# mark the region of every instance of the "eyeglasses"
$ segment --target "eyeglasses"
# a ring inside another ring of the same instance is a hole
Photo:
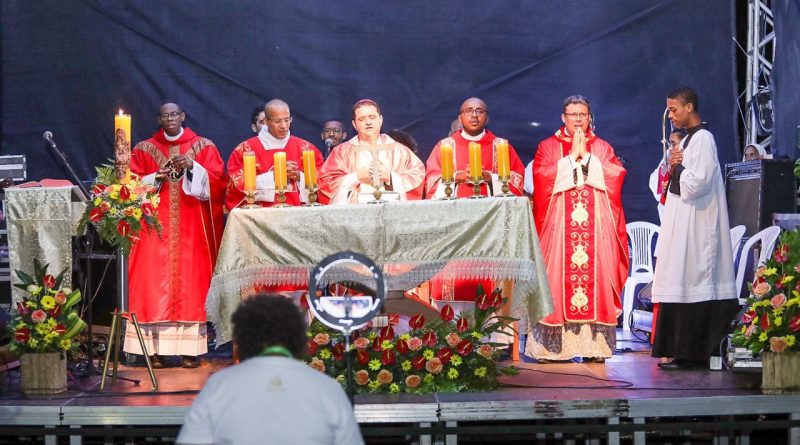
[[[479,108],[468,108],[460,110],[462,111],[459,112],[464,115],[470,115],[483,116],[487,114],[487,110]]]
[[[286,124],[290,124],[292,121],[292,116],[281,119],[274,119],[267,117],[266,116],[266,120],[273,122],[274,124],[278,125],[282,123]]]
[[[590,115],[587,113],[563,113],[567,116],[572,119],[584,119],[588,117]]]
[[[159,115],[162,120],[166,120],[170,118],[176,119],[177,118],[184,112],[180,112],[172,111],[174,112],[166,113],[160,113]]]
[[[323,133],[332,133],[337,134],[342,133],[342,129],[336,128],[324,128],[323,131]]]

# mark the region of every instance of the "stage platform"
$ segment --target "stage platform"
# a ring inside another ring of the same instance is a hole
[[[617,344],[622,350],[604,364],[565,363],[539,364],[525,361],[512,363],[520,369],[519,376],[503,379],[503,388],[495,392],[418,395],[356,395],[355,412],[367,443],[588,443],[592,444],[645,443],[776,443],[800,444],[800,395],[768,396],[760,394],[760,372],[713,371],[704,369],[667,372],[657,368],[658,359],[650,358],[648,345],[623,339]],[[20,443],[22,436],[29,443],[173,443],[185,413],[208,376],[230,364],[230,358],[216,354],[197,369],[174,367],[156,371],[160,390],[153,392],[144,366],[122,366],[119,375],[140,381],[139,385],[121,380],[99,392],[99,375],[70,380],[69,391],[56,397],[27,398],[18,391],[18,371],[8,372],[0,398],[0,443]]]

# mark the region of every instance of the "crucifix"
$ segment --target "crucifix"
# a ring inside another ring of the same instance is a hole
[[[391,144],[365,144],[358,146],[358,152],[369,152],[371,156],[370,166],[371,178],[372,176],[373,197],[375,198],[373,202],[380,202],[382,192],[381,173],[379,153],[382,151],[387,154],[386,158],[393,147]]]

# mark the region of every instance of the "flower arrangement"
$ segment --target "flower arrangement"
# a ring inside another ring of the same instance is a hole
[[[157,189],[154,185],[145,184],[138,175],[131,174],[129,182],[122,184],[117,180],[114,167],[110,165],[102,165],[95,168],[98,174],[91,191],[92,196],[80,224],[81,230],[89,221],[93,224],[102,239],[116,248],[120,248],[124,254],[128,254],[132,245],[139,239],[138,234],[141,229],[156,229],[160,235],[161,226],[157,218],[157,210],[160,200]]]
[[[782,233],[774,253],[767,263],[756,270],[754,280],[750,287],[751,293],[747,301],[747,308],[739,320],[732,340],[735,345],[745,347],[754,353],[769,351],[779,353],[787,351],[800,352],[800,345],[797,340],[800,335],[800,228]]]
[[[15,287],[24,290],[30,294],[16,304],[16,313],[9,324],[9,330],[14,333],[10,348],[13,353],[75,351],[79,344],[72,339],[84,329],[85,324],[76,311],[75,306],[81,299],[80,291],[61,286],[65,270],[55,277],[47,272],[48,265],[43,266],[34,259],[35,278],[19,270],[15,271],[21,283],[14,283]]]
[[[497,378],[503,375],[517,375],[517,368],[498,366],[499,353],[498,344],[490,341],[492,333],[513,330],[511,323],[517,319],[498,315],[496,311],[508,301],[500,296],[499,289],[487,296],[480,287],[475,310],[462,313],[457,319],[451,306],[446,305],[441,309],[439,319],[427,321],[419,313],[409,320],[410,331],[398,336],[393,328],[399,316],[390,314],[389,325],[378,330],[368,326],[351,334],[352,366],[356,393],[429,393],[433,392],[488,391],[499,386]],[[346,369],[344,335],[314,320],[309,331],[307,364],[326,373],[344,385]]]

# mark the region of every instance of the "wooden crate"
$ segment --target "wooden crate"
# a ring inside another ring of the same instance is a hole
[[[787,352],[777,353],[765,351],[761,353],[763,366],[762,375],[762,392],[765,394],[795,394],[800,393],[800,352]]]
[[[21,373],[21,388],[22,392],[29,396],[36,395],[50,395],[65,392],[67,388],[67,362],[65,354],[58,352],[53,352],[49,353],[25,353],[20,357]]]

